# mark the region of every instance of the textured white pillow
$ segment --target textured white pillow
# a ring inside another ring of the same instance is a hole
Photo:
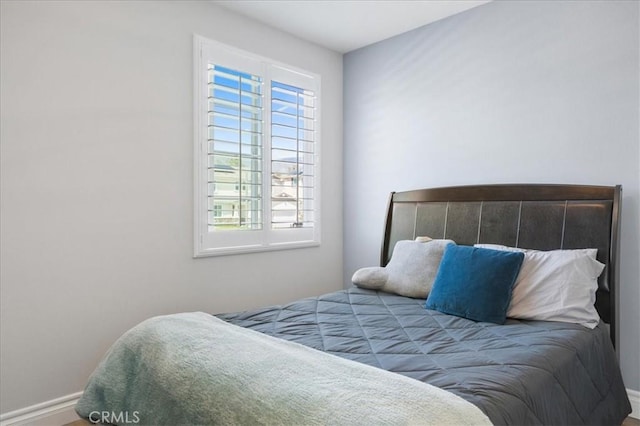
[[[416,298],[426,298],[433,284],[446,246],[455,242],[448,240],[432,240],[425,242],[403,240],[396,243],[392,256],[386,267],[370,267],[360,269],[353,274],[352,281],[355,285],[362,288],[375,289],[404,296]]]
[[[477,244],[474,246],[500,250],[519,251],[524,252],[525,258],[512,292],[512,299],[507,313],[508,317],[524,319],[577,323],[589,328],[595,328],[600,318],[594,306],[598,285],[597,280],[605,265],[596,260],[597,249],[560,250],[546,251],[530,250],[490,244]]]

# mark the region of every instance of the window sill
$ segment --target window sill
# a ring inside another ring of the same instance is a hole
[[[204,248],[196,248],[193,257],[196,258],[201,258],[233,255],[266,252],[316,247],[320,246],[320,241],[302,241],[298,242],[276,243],[265,246],[261,245],[232,247],[216,248],[202,249]]]

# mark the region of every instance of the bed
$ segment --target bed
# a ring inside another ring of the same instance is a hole
[[[193,313],[153,318],[127,332],[110,350],[92,376],[76,409],[82,417],[109,423],[126,423],[125,416],[135,416],[136,423],[160,424],[620,424],[631,411],[614,350],[618,342],[617,281],[620,187],[561,185],[486,185],[424,189],[390,194],[378,273],[390,271],[404,247],[432,247],[434,242],[414,243],[416,238],[427,237],[447,242],[427,304],[443,290],[445,264],[452,265],[454,253],[490,255],[519,262],[516,275],[534,257],[587,251],[601,266],[593,289],[597,321],[588,326],[567,321],[506,318],[503,323],[479,321],[425,307],[425,298],[358,286],[325,295],[251,311],[213,315]],[[491,296],[481,304],[491,305],[503,296]]]

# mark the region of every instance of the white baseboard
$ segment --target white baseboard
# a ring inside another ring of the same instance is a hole
[[[640,391],[630,390],[632,389],[627,389],[627,393],[632,407],[632,412],[629,416],[637,419],[640,419]]]
[[[79,419],[74,409],[83,392],[78,392],[65,396],[0,415],[0,426],[61,426]]]
[[[74,409],[75,406],[83,392],[78,392],[73,394],[62,397],[49,401],[0,415],[0,426],[61,426],[79,419]],[[632,412],[629,416],[640,420],[640,391],[636,391],[631,389],[627,389],[627,393],[632,407]]]

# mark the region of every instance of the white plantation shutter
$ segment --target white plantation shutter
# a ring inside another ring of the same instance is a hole
[[[320,243],[319,210],[319,76],[287,66],[195,36],[194,43],[195,200],[194,204],[195,257],[311,246]]]
[[[263,100],[262,93],[262,78],[213,64],[207,64],[208,70],[207,84],[208,88],[208,142],[207,146],[208,166],[208,230],[262,229],[262,139]]]
[[[314,176],[315,154],[315,99],[313,91],[273,81],[271,85],[271,163],[272,195],[272,228],[301,227],[314,227]]]

